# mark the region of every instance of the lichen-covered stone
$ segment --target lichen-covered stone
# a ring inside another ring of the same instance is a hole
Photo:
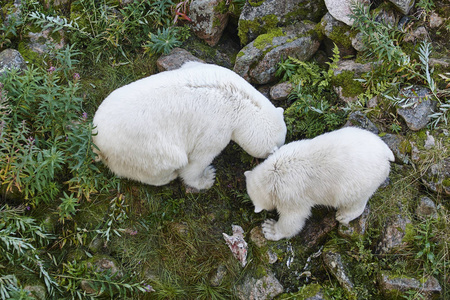
[[[400,135],[390,134],[386,134],[381,137],[382,139],[389,147],[394,154],[396,163],[405,164],[409,163],[410,159],[409,160],[409,156],[411,149],[411,145],[404,137]]]
[[[367,225],[368,218],[370,213],[370,209],[369,205],[367,205],[362,215],[356,219],[350,222],[349,225],[339,224],[338,231],[339,234],[344,237],[351,238],[355,236],[361,236],[365,234],[366,233]]]
[[[283,287],[271,271],[265,269],[263,276],[259,278],[248,276],[244,279],[242,283],[236,287],[237,291],[237,295],[239,299],[243,300],[254,299],[262,300],[269,299],[274,299],[275,297],[283,292]]]
[[[325,4],[327,8],[329,13],[336,19],[350,26],[353,25],[353,19],[350,18],[352,11],[351,7],[354,2],[359,3],[368,4],[368,1],[364,0],[356,0],[358,1],[350,0],[325,0]]]
[[[406,231],[408,224],[412,224],[410,220],[405,214],[399,213],[389,220],[385,226],[381,236],[380,242],[378,244],[378,253],[387,253],[394,248],[399,247],[405,246],[404,238],[406,235]]]
[[[329,250],[330,251],[324,251],[323,255],[323,259],[325,264],[328,269],[334,276],[337,279],[343,289],[344,288],[348,293],[352,294],[353,292],[354,285],[350,278],[348,274],[347,268],[344,264],[341,257],[340,253]]]
[[[431,99],[431,92],[426,88],[418,86],[415,86],[403,89],[399,93],[399,98],[407,99],[408,103],[408,107],[401,107],[397,108],[397,112],[405,121],[409,129],[416,131],[420,130],[426,127],[431,118],[430,119],[430,115],[435,111],[437,105],[436,101]]]
[[[441,293],[442,289],[439,283],[436,278],[432,277],[428,277],[423,281],[418,279],[405,276],[396,276],[387,271],[382,271],[380,278],[380,286],[384,294],[391,299],[396,299],[403,298],[402,295],[406,295],[406,291],[415,291],[424,297],[420,299],[433,299],[438,298]]]
[[[234,71],[248,81],[255,84],[265,84],[276,80],[275,74],[278,64],[283,56],[285,58],[291,56],[305,61],[311,58],[318,49],[320,44],[319,39],[314,30],[314,24],[303,22],[290,27],[281,29],[281,28],[272,31],[266,34],[261,35],[255,40],[246,46],[238,53],[234,67]]]
[[[438,217],[437,212],[436,204],[428,197],[422,197],[420,200],[416,210],[416,215],[420,217],[421,218],[426,218],[430,217],[435,219]]]
[[[352,45],[351,37],[357,34],[353,33],[351,27],[344,23],[336,19],[328,12],[322,19],[320,23],[320,28],[322,29],[322,33],[326,36],[325,43],[326,49],[329,56],[331,56],[333,52],[335,45],[338,47],[340,56],[345,57],[350,56],[356,54],[355,50]]]
[[[224,0],[193,0],[190,4],[189,16],[192,20],[190,25],[194,33],[201,39],[211,46],[215,46],[218,42],[228,22],[229,17],[228,12],[222,12],[217,9]]]
[[[297,21],[309,20],[317,23],[326,11],[323,0],[317,1],[295,0],[277,1],[279,0],[266,0],[260,2],[256,5],[250,1],[246,2],[241,13],[238,26],[239,36],[242,44],[245,45],[252,41],[258,36],[268,32],[275,28],[295,23]]]
[[[388,0],[392,3],[399,9],[402,14],[407,15],[412,7],[414,7],[415,1],[416,0]]]
[[[180,68],[185,62],[192,61],[204,62],[204,61],[196,57],[186,50],[179,48],[173,48],[169,54],[161,56],[156,63],[159,72],[172,70]]]
[[[292,83],[288,82],[284,82],[274,85],[270,90],[270,98],[273,100],[278,101],[287,99],[289,95],[292,91],[293,87]]]
[[[353,126],[362,128],[371,132],[375,134],[379,134],[379,131],[375,124],[363,113],[359,111],[354,111],[356,112],[353,112],[349,115],[347,123],[343,126]]]
[[[426,172],[422,175],[421,179],[425,186],[434,192],[446,196],[450,196],[450,158],[448,157],[440,161],[435,163],[426,168]]]
[[[27,67],[24,59],[21,55],[19,51],[12,49],[6,49],[1,52],[0,53],[0,77],[5,74],[12,69],[15,69],[21,71],[25,70]]]

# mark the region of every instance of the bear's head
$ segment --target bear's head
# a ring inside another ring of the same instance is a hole
[[[276,208],[274,203],[268,191],[266,181],[258,175],[258,170],[256,169],[252,171],[248,171],[244,172],[246,179],[246,184],[247,192],[255,207],[255,213],[258,213],[264,210],[270,211]]]
[[[234,130],[232,136],[232,140],[239,144],[243,149],[253,157],[262,158],[266,158],[284,144],[287,130],[283,115],[283,108],[280,107],[276,108],[272,105],[259,108],[250,114],[245,116],[245,120],[241,123],[239,127]]]

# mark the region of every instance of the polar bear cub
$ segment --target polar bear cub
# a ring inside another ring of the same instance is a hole
[[[99,148],[95,150],[101,160],[117,175],[152,185],[163,185],[180,176],[186,185],[198,190],[210,188],[214,183],[215,171],[211,164],[213,160],[227,145],[232,139],[253,157],[265,158],[285,143],[286,127],[283,117],[283,109],[274,107],[269,100],[242,78],[232,71],[222,67],[195,62],[187,62],[179,69],[159,73],[124,86],[112,92],[100,105],[93,119],[93,142]]]
[[[245,172],[248,193],[255,207],[255,212],[277,209],[279,216],[278,222],[268,219],[262,225],[265,237],[270,240],[278,240],[291,237],[299,233],[302,229],[306,220],[310,215],[312,207],[316,205],[325,205],[337,208],[336,218],[340,223],[347,224],[362,214],[368,200],[381,184],[387,178],[390,171],[390,161],[394,161],[394,155],[387,145],[376,135],[368,131],[352,127],[348,127],[321,135],[313,139],[296,141],[283,146],[262,163],[250,171]]]

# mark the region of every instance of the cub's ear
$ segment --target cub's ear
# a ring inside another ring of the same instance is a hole
[[[282,114],[284,111],[285,110],[281,107],[277,107],[278,110],[281,111]]]
[[[245,171],[244,174],[247,178],[248,176],[251,172],[252,171],[250,171]]]

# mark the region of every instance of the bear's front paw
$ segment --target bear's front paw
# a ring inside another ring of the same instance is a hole
[[[262,225],[262,230],[266,239],[274,241],[277,241],[283,238],[283,235],[278,232],[277,233],[276,226],[277,222],[275,220],[271,219],[266,219]]]
[[[198,185],[199,189],[209,189],[214,184],[215,176],[215,168],[211,166],[209,166],[204,169],[204,170],[201,177],[199,179],[199,183]]]

